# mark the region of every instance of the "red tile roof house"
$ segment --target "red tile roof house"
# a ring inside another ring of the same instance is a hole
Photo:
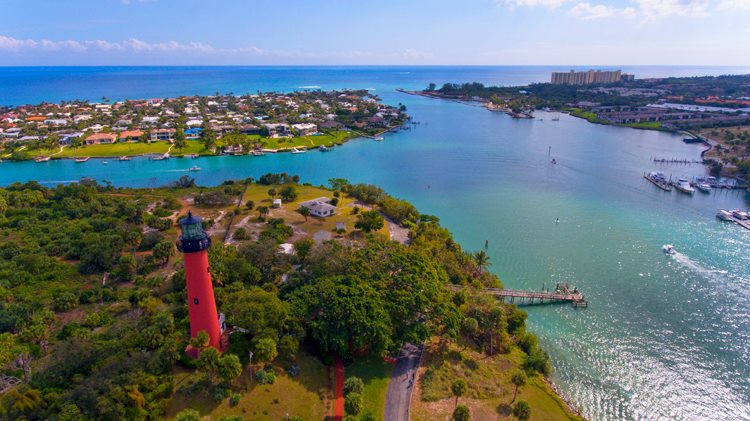
[[[109,144],[114,143],[117,139],[117,135],[110,133],[94,133],[86,138],[84,142],[86,145],[103,144]]]
[[[144,132],[140,130],[128,130],[120,133],[119,140],[119,141],[124,142],[136,142],[140,141],[140,139]]]

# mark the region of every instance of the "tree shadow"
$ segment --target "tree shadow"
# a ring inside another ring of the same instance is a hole
[[[496,410],[499,415],[503,417],[510,417],[512,414],[512,406],[508,403],[502,403],[497,406]]]

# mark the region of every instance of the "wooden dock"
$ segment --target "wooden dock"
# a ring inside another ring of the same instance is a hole
[[[482,291],[495,296],[501,299],[505,302],[522,305],[553,303],[562,303],[569,302],[575,307],[587,307],[588,303],[584,296],[576,287],[570,288],[567,283],[557,283],[554,292],[544,291],[511,290],[496,288],[484,288]],[[454,290],[460,290],[464,287],[456,285],[449,285],[448,288]]]

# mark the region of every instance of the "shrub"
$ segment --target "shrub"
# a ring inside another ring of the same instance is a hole
[[[345,406],[345,410],[347,414],[355,415],[359,414],[362,410],[363,406],[363,399],[361,393],[351,392],[345,396],[345,400],[344,404]]]
[[[513,413],[518,419],[523,420],[528,420],[531,415],[531,410],[530,406],[527,402],[523,400],[519,400],[513,407]]]
[[[53,307],[56,312],[61,312],[70,310],[76,307],[78,304],[79,299],[76,295],[70,292],[62,292],[54,298]]]
[[[273,371],[267,370],[259,370],[256,374],[256,380],[261,384],[274,384],[275,382],[276,377]]]
[[[239,227],[235,232],[233,236],[234,239],[240,241],[245,240],[249,240],[250,236],[247,231],[244,227]]]
[[[344,394],[347,395],[350,393],[356,393],[361,395],[364,390],[364,383],[361,378],[354,376],[346,379],[344,383]]]
[[[240,402],[242,395],[238,393],[232,393],[229,400],[231,406],[237,406]]]
[[[176,420],[179,421],[200,421],[201,417],[199,412],[193,409],[185,409],[176,415]]]
[[[458,405],[454,410],[452,416],[452,420],[457,421],[469,421],[470,419],[470,413],[469,408],[465,405]]]

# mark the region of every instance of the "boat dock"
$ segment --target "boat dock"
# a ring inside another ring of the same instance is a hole
[[[576,287],[570,288],[567,283],[557,283],[554,292],[544,291],[511,290],[496,288],[484,288],[483,291],[499,298],[505,302],[522,305],[526,304],[530,305],[534,304],[557,303],[569,302],[575,307],[587,307],[588,303],[584,296]],[[456,285],[451,285],[447,288],[454,290],[460,290],[464,288]]]
[[[732,222],[746,229],[750,230],[750,219],[747,219],[747,213],[739,212],[736,216],[735,213],[739,211],[732,211],[728,210],[720,209],[716,217],[723,221],[728,222]],[[738,217],[738,215],[742,217]]]

